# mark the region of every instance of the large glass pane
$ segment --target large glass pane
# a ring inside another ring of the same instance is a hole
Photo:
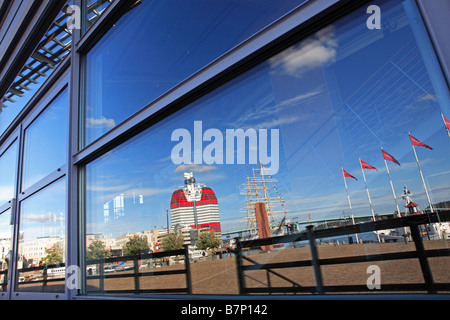
[[[16,286],[16,291],[51,292],[64,292],[65,262],[66,243],[65,228],[66,214],[65,179],[63,178],[21,202],[20,206],[19,239],[18,253],[20,257],[17,262],[17,266],[18,272]]]
[[[67,88],[62,93],[61,92],[25,131],[25,139],[23,169],[22,191],[50,173],[56,170],[65,164],[67,152],[67,118],[68,96]]]
[[[7,283],[9,266],[11,254],[10,252],[11,248],[12,232],[12,226],[10,225],[11,219],[11,210],[9,209],[4,212],[0,213],[0,250],[1,254],[0,269],[0,292],[7,292]]]
[[[239,294],[235,257],[226,249],[235,247],[234,237],[246,240],[303,233],[307,225],[313,225],[313,231],[337,235],[317,239],[319,258],[340,258],[339,263],[322,267],[324,286],[334,286],[333,293],[346,292],[353,285],[354,291],[385,292],[367,287],[371,270],[381,270],[382,284],[393,290],[399,285],[407,291],[424,282],[417,254],[403,260],[383,261],[393,255],[382,255],[416,250],[403,227],[338,236],[334,229],[357,223],[362,231],[377,227],[374,222],[385,221],[388,227],[399,215],[424,214],[421,229],[425,249],[446,249],[449,223],[429,223],[434,216],[424,187],[424,181],[434,211],[446,212],[449,205],[450,142],[441,113],[450,118],[449,98],[443,93],[446,86],[435,58],[426,51],[431,48],[427,38],[417,33],[418,23],[414,1],[375,1],[381,9],[384,25],[380,30],[367,28],[367,6],[328,26],[160,122],[86,166],[86,254],[89,259],[87,292],[150,293],[162,288],[167,293],[187,285],[183,275],[173,276],[174,271],[184,270],[185,260],[172,256],[156,258],[146,253],[167,252],[188,245],[191,262],[190,275],[193,294]],[[301,261],[295,267],[266,270],[259,265],[245,272],[245,285],[256,293],[287,293],[316,291],[315,282],[307,240],[293,242],[287,238],[288,243],[244,249],[244,265]],[[440,283],[450,283],[449,256],[430,258],[432,273]],[[409,134],[421,141],[412,144]]]
[[[14,142],[3,154],[0,154],[0,206],[5,203],[11,200],[14,196],[14,188],[16,179],[17,167],[17,147],[18,143]]]
[[[123,17],[114,26],[87,55],[86,64],[86,94],[84,127],[85,125],[85,143],[88,144],[206,65],[294,8],[307,0],[259,1],[227,0],[220,1],[192,0],[151,1],[145,0],[139,2]]]

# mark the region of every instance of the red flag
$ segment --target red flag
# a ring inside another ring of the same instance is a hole
[[[377,168],[374,167],[365,162],[366,161],[360,160],[361,165],[363,169],[376,169],[374,170],[378,171]]]
[[[444,119],[444,123],[445,125],[447,130],[450,130],[450,120],[446,118],[442,115],[443,121]]]
[[[392,156],[383,150],[382,149],[383,156],[385,160],[391,161],[399,165],[400,167],[400,163]]]
[[[433,150],[433,148],[427,145],[415,138],[411,135],[409,134],[411,142],[413,146],[421,146],[427,148],[431,150]]]
[[[348,177],[352,178],[356,180],[358,180],[358,179],[347,172],[346,170],[342,169],[343,171],[344,177]]]

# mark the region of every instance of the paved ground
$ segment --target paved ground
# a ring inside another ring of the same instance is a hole
[[[381,284],[420,283],[424,282],[418,259],[408,259],[406,260],[383,261],[321,266],[322,270],[324,285],[365,285],[368,277],[367,268],[371,265],[377,265],[381,272]],[[191,264],[193,294],[238,294],[238,285],[235,258],[230,256],[229,258],[201,261]],[[318,246],[319,258],[347,257],[410,251],[416,251],[413,243],[372,243],[368,244],[357,244],[336,246],[325,244]],[[310,259],[310,247],[301,247],[249,255],[248,257],[260,263],[270,263],[306,260]],[[172,288],[185,287],[185,275],[166,275],[164,276],[141,277],[139,284],[141,289]],[[275,269],[279,274],[301,286],[315,286],[313,270],[310,266],[301,268]],[[429,258],[429,262],[435,283],[450,283],[450,256],[446,257]],[[248,287],[268,287],[266,271],[246,271],[246,283]],[[120,279],[105,279],[105,290],[134,289],[134,278],[122,278]],[[450,248],[450,241],[424,241],[425,249]],[[289,282],[276,276],[270,276],[270,283],[272,287],[283,286],[291,286]],[[151,269],[141,268],[141,272],[156,270],[157,271],[183,269],[184,265],[174,265]],[[98,287],[98,280],[89,280],[89,288],[94,289]],[[131,272],[121,272],[126,274]]]
[[[380,268],[381,276],[381,285],[388,284],[423,283],[423,277],[418,259],[414,259],[368,262],[321,266],[324,286],[365,285],[368,278],[367,268],[372,265],[376,265]],[[209,256],[206,260],[191,263],[191,275],[193,294],[223,294],[234,295],[238,294],[238,283],[235,257],[231,257],[220,259],[216,256],[212,261]],[[415,245],[411,242],[407,244],[403,243],[378,243],[343,245],[336,246],[325,244],[317,246],[320,259],[344,257],[364,256],[385,253],[392,253],[410,251],[415,251]],[[270,286],[275,287],[281,287],[292,286],[292,281],[300,286],[316,286],[312,267],[275,269],[276,272],[289,280],[289,282],[274,275],[270,275]],[[257,253],[246,256],[259,263],[271,263],[310,260],[310,251],[309,246],[286,249],[263,253]],[[182,288],[186,286],[186,275],[140,276],[139,283],[140,289],[159,289]],[[450,256],[428,259],[435,283],[450,283]],[[104,279],[104,290],[134,290],[134,278],[131,270],[107,274],[130,276],[122,278]],[[263,270],[256,271],[246,271],[246,287],[268,288],[267,273]],[[20,286],[22,291],[64,292],[64,282],[50,283],[43,289],[42,284],[25,283]],[[450,248],[450,241],[424,241],[425,250]],[[185,269],[183,264],[153,268],[142,267],[139,272],[144,272]],[[88,280],[87,286],[89,291],[97,291],[99,287],[99,279]],[[381,291],[371,291],[375,293],[384,293]]]

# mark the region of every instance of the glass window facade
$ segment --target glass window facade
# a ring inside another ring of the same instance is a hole
[[[257,298],[270,295],[322,298],[353,295],[374,300],[385,294],[402,298],[415,294],[438,294],[446,299],[450,291],[449,247],[450,235],[450,97],[442,36],[433,31],[436,25],[449,23],[438,10],[446,6],[421,0],[377,0],[363,3],[319,0],[246,1],[148,1],[79,0],[71,18],[82,18],[68,30],[66,5],[31,57],[20,57],[26,64],[0,104],[0,299],[56,299],[211,298]],[[4,20],[14,25],[15,15],[0,5]],[[53,18],[57,12],[36,1],[35,7]],[[170,312],[181,313],[171,305]]]
[[[65,227],[66,215],[66,196],[65,179],[62,178],[44,189],[34,194],[21,202],[20,207],[19,236],[20,234],[18,251],[20,256],[17,262],[18,278],[16,282],[16,291],[49,292],[65,292],[65,267],[64,267],[66,247],[66,231]]]
[[[383,10],[384,30],[368,28],[365,7],[323,28],[122,144],[86,166],[86,257],[95,257],[97,265],[88,262],[87,293],[151,292],[155,283],[147,275],[159,270],[179,270],[185,262],[173,258],[153,259],[145,254],[188,247],[195,263],[191,266],[192,294],[236,294],[240,293],[234,260],[226,258],[235,244],[233,237],[255,239],[301,232],[314,220],[316,230],[364,222],[367,227],[379,221],[410,215],[410,199],[424,212],[448,207],[450,142],[441,113],[448,114],[449,98],[439,94],[445,84],[434,81],[433,76],[441,71],[431,63],[424,47],[431,46],[428,40],[416,33],[412,2],[375,1]],[[399,228],[322,239],[318,251],[320,257],[333,258],[343,254],[370,256],[380,252],[379,242],[392,240],[403,242],[409,231]],[[312,270],[302,272],[295,268],[273,272],[270,278],[264,270],[247,272],[246,289],[262,293],[264,288],[283,293],[287,286],[315,286]],[[295,261],[309,253],[308,241],[289,242],[281,247],[259,247],[246,252],[247,260],[257,264]],[[323,267],[323,284],[329,286],[366,285],[368,263],[362,265]],[[404,281],[412,274],[414,279],[421,275],[419,263],[408,266],[381,261],[377,266],[382,265],[392,284]],[[139,275],[127,281],[119,277],[137,266],[131,262],[120,262],[117,257],[129,255],[128,247],[133,245],[138,255]],[[441,239],[444,225],[433,224],[422,230],[429,239]],[[169,291],[185,284],[184,277],[158,284]],[[450,275],[448,267],[438,267],[435,259],[434,271],[447,283]],[[128,105],[141,106],[138,102],[132,103],[128,95],[115,91],[120,97],[109,104],[126,98]],[[365,243],[337,248],[337,243]],[[126,70],[131,72],[134,64],[126,63]],[[265,214],[255,207],[262,202]]]
[[[84,18],[86,22],[86,29],[89,29],[95,22],[104,12],[107,7],[115,1],[113,0],[85,0],[84,2],[85,16]]]
[[[12,233],[11,218],[11,209],[9,209],[0,213],[0,236],[1,234],[0,243],[1,256],[0,275],[0,292],[5,293],[8,288],[8,275],[10,267],[9,264],[11,260]]]
[[[141,1],[116,23],[112,28],[86,56],[86,91],[84,129],[86,145],[90,143],[163,94],[217,58],[299,5],[306,0],[272,1],[196,1]]]
[[[68,95],[67,88],[56,97],[37,119],[33,121],[25,131],[25,143],[24,150],[23,171],[22,190],[24,190],[54,171],[60,168],[66,163],[67,155],[67,117]]]

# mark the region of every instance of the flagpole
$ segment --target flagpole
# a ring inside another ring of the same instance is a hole
[[[342,172],[345,186],[347,194],[348,201],[351,214],[352,222],[354,226],[355,224],[354,216],[353,213],[350,198],[346,181],[343,166],[342,168]],[[359,243],[359,240],[358,235],[359,234],[355,233],[357,243]]]
[[[413,151],[415,156],[418,167],[421,177],[423,183],[427,198],[428,201],[430,206],[430,212],[434,212],[434,210],[432,206],[428,191],[426,185],[421,168],[419,162],[418,158],[414,145],[412,144]]]
[[[359,157],[359,160],[363,176],[368,197],[374,223],[376,221],[375,216],[371,199],[369,191],[366,180],[364,170],[362,166],[361,160]],[[378,240],[380,243],[380,238],[378,232],[379,231],[375,231],[375,232],[377,235]]]
[[[417,163],[418,167],[421,177],[429,204],[431,213],[434,213],[434,211],[429,195],[426,185],[421,168],[419,162],[417,154],[413,143],[411,143]],[[437,217],[439,222],[436,232],[437,231],[439,239],[441,239],[440,226],[440,220],[439,213],[437,213]],[[431,224],[430,216],[427,213],[430,224]],[[408,133],[409,135],[411,134],[409,133]]]
[[[398,216],[401,217],[401,214],[398,203],[394,188],[391,178],[390,173],[386,159],[383,156],[385,164],[391,187],[393,194],[393,195],[395,202],[397,208]],[[383,149],[381,146],[381,150],[383,151]]]

